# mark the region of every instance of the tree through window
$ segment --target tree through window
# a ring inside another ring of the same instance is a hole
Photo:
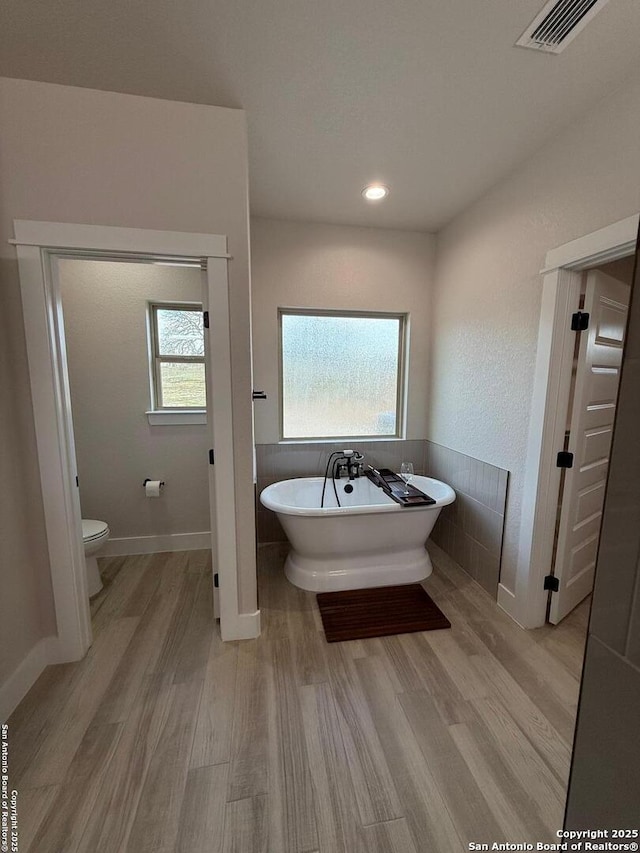
[[[206,403],[204,334],[202,306],[190,304],[150,304],[153,371],[154,409],[205,409]]]

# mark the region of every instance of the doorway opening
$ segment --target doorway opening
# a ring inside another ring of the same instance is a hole
[[[545,625],[550,587],[556,584],[552,574],[558,506],[562,468],[558,467],[558,453],[564,450],[576,340],[576,329],[572,328],[573,315],[579,311],[585,271],[623,260],[634,254],[640,216],[634,215],[552,250],[547,254],[544,278],[526,466],[516,583],[514,590],[499,589],[498,602],[523,628],[534,628]],[[559,594],[552,590],[552,599]]]
[[[256,636],[259,632],[259,612],[239,614],[238,603],[233,437],[228,290],[228,256],[225,236],[152,231],[94,226],[18,221],[14,223],[18,256],[37,445],[58,634],[52,647],[49,663],[81,659],[92,641],[81,527],[81,518],[67,357],[58,266],[61,259],[140,263],[152,261],[196,263],[206,271],[206,284],[202,293],[203,309],[209,312],[210,320],[206,352],[208,399],[213,399],[211,390],[214,386],[216,405],[210,409],[207,427],[211,452],[201,462],[208,469],[211,543],[214,571],[218,574],[221,634],[224,640]]]
[[[63,255],[52,257],[52,271],[61,293],[60,318],[66,350],[74,445],[89,595],[98,595],[102,586],[97,558],[211,548],[209,482],[206,462],[209,444],[206,413],[212,402],[206,391],[207,366],[203,306],[206,295],[206,272],[198,259],[174,261]],[[213,586],[214,613],[217,603],[217,588]]]
[[[592,592],[593,587],[618,390],[633,273],[633,256],[583,272],[578,307],[574,313],[576,330],[564,447],[556,463],[561,469],[553,558],[551,575],[556,581],[550,585],[547,619],[556,625]]]

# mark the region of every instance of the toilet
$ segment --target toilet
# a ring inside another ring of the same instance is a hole
[[[109,538],[110,530],[106,522],[98,520],[82,519],[82,530],[89,597],[93,597],[101,590],[103,585],[99,571],[96,556]]]

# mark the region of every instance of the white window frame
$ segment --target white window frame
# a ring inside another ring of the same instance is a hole
[[[279,365],[278,369],[279,395],[279,440],[284,443],[291,442],[297,443],[306,442],[327,442],[345,440],[380,441],[402,439],[405,435],[407,400],[407,385],[406,381],[408,365],[408,343],[409,315],[405,312],[375,312],[371,311],[286,307],[278,307],[278,353]],[[361,435],[309,436],[297,437],[284,435],[284,406],[283,317],[293,315],[311,317],[342,317],[364,319],[393,319],[399,321],[398,351],[398,370],[396,396],[396,432],[377,435]]]
[[[151,423],[154,415],[160,415],[163,423],[167,423],[167,416],[176,415],[202,415],[206,413],[206,407],[194,406],[174,407],[164,405],[162,400],[161,363],[201,363],[204,367],[206,359],[205,355],[199,356],[176,356],[160,355],[157,322],[157,309],[168,310],[191,311],[202,313],[203,308],[202,304],[197,302],[157,301],[153,300],[147,303],[148,348],[149,358],[151,403],[151,410],[147,412]],[[184,417],[180,417],[175,423],[186,423]],[[195,422],[204,422],[197,418]]]

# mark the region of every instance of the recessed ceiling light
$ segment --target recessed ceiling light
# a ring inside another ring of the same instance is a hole
[[[362,190],[362,194],[365,199],[369,201],[379,201],[385,198],[389,193],[389,189],[387,186],[380,184],[373,184],[367,186]]]

